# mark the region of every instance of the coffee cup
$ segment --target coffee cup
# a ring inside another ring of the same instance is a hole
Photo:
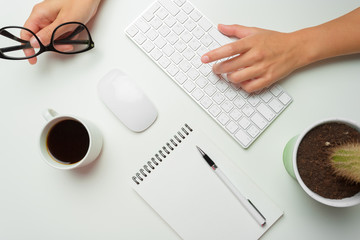
[[[45,125],[42,129],[40,136],[40,151],[43,158],[49,165],[58,169],[64,169],[62,170],[72,169],[84,166],[95,160],[101,152],[103,141],[101,133],[95,125],[89,121],[70,115],[62,115],[51,109],[47,109],[43,112],[43,116],[46,121]]]

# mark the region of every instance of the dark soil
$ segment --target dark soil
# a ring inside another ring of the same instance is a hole
[[[308,132],[300,143],[297,154],[297,164],[300,176],[308,188],[320,195],[326,198],[335,199],[340,199],[353,196],[360,191],[360,184],[354,184],[343,178],[338,176],[334,173],[328,157],[329,157],[331,148],[349,142],[360,142],[360,132],[342,123],[331,122],[320,125]]]

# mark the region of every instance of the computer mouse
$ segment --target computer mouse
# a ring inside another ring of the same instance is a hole
[[[131,130],[135,132],[142,132],[152,125],[155,121],[158,115],[158,113],[154,105],[151,101],[139,87],[134,80],[133,80],[127,75],[118,69],[113,69],[104,76],[98,83],[98,93],[100,98],[104,103],[123,124]]]

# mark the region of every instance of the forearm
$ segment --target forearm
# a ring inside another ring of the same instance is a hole
[[[358,8],[349,13],[329,22],[313,27],[303,29],[291,34],[298,39],[298,42],[302,51],[301,61],[299,67],[324,59],[342,55],[360,53],[360,8]]]

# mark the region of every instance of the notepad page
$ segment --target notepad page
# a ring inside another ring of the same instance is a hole
[[[240,176],[241,183],[234,182],[241,192],[252,201],[267,219],[267,224],[263,228],[253,219],[235,196],[229,190],[202,158],[195,145],[198,145],[212,158],[223,172],[227,174],[227,169],[231,164],[210,140],[195,128],[178,147],[173,151],[150,173],[138,185],[132,182],[132,186],[147,203],[180,235],[184,239],[230,239],[257,239],[282,215],[282,211],[260,190],[239,170],[235,172]]]

